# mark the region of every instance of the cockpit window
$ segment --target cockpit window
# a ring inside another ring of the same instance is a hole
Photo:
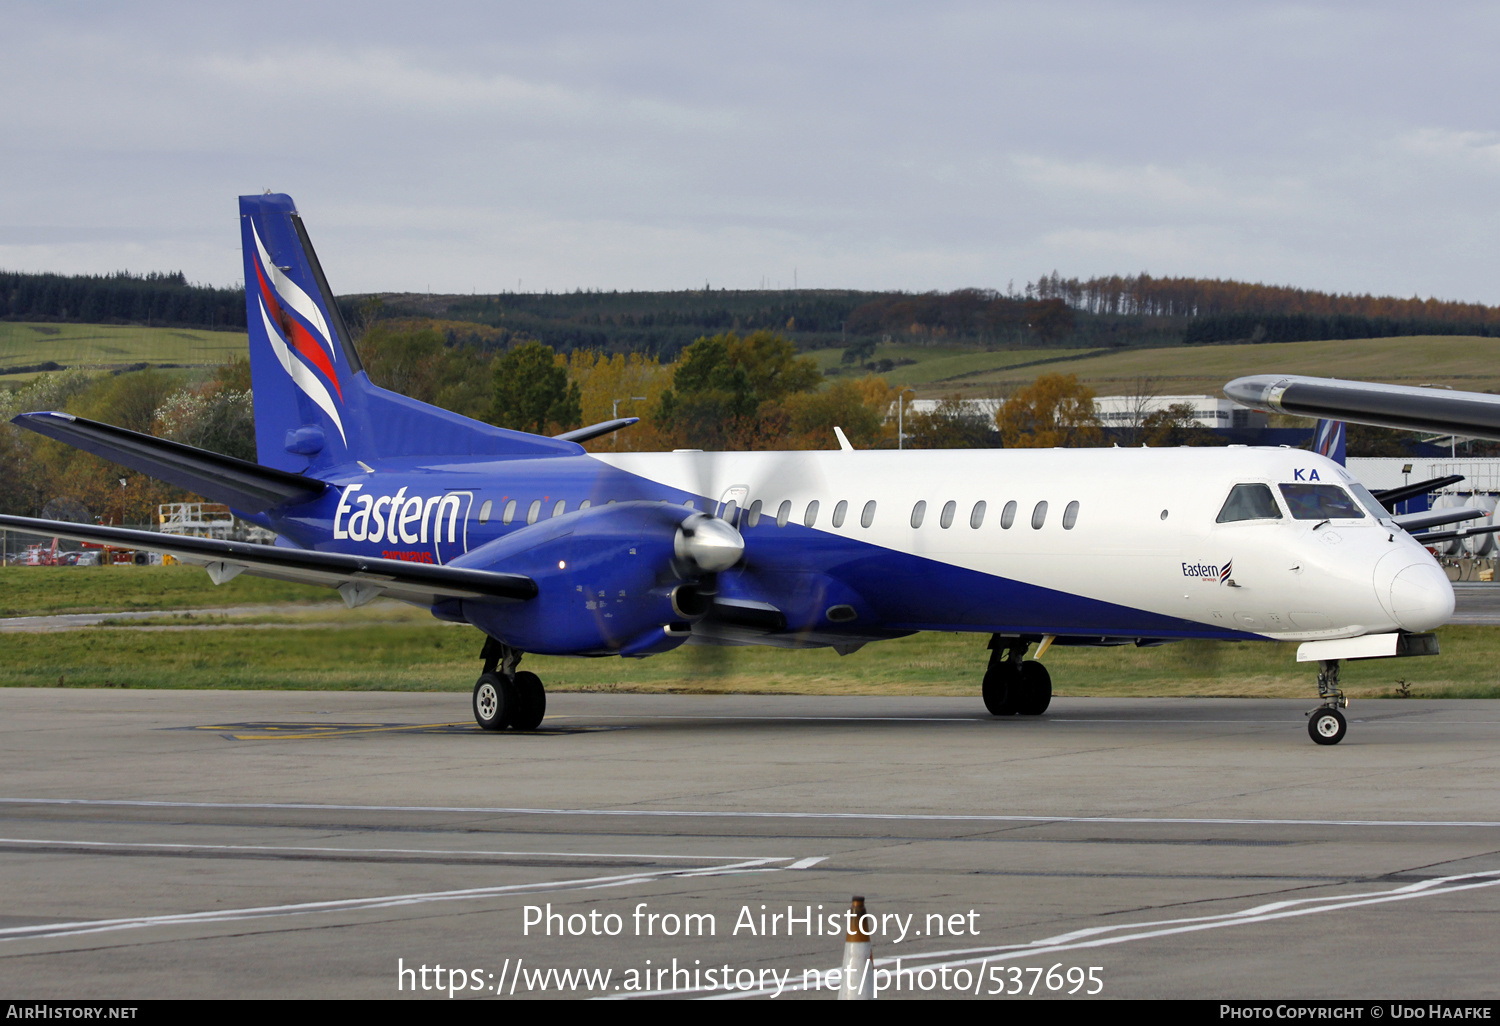
[[[1345,490],[1337,486],[1317,484],[1280,484],[1280,488],[1295,519],[1302,520],[1347,519],[1363,519],[1365,514]]]
[[[1351,482],[1349,486],[1355,496],[1372,516],[1378,519],[1390,518],[1391,513],[1367,488],[1358,482]]]
[[[1269,487],[1264,484],[1240,484],[1233,487],[1216,519],[1216,523],[1223,523],[1261,519],[1280,519],[1282,514]]]

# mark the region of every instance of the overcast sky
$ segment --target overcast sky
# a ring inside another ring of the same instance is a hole
[[[1495,251],[1500,242],[1500,6],[1489,4],[1068,3],[288,4],[0,3],[0,269],[70,272],[182,270],[194,281],[237,284],[241,273],[235,196],[268,188],[294,196],[336,292],[728,287],[1005,288],[1057,268],[1064,276],[1148,272],[1500,303]]]

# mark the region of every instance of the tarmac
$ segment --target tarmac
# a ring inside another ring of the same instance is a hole
[[[552,696],[543,731],[492,735],[474,728],[464,695],[440,694],[0,689],[0,992],[29,999],[234,997],[479,999],[648,996],[829,999],[851,895],[866,897],[881,996],[1074,1000],[1107,997],[1493,999],[1500,994],[1493,954],[1500,903],[1500,706],[1482,701],[1356,701],[1342,745],[1314,746],[1304,728],[1312,700],[1058,699],[1043,718],[990,718],[978,699],[566,694]]]

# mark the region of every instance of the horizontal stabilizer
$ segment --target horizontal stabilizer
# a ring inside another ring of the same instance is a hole
[[[1463,481],[1465,476],[1455,474],[1417,482],[1395,488],[1380,490],[1372,492],[1375,498],[1389,509],[1396,504]]]
[[[628,417],[609,420],[559,434],[553,437],[560,440],[581,443],[610,433],[637,423],[640,418],[634,417]]]
[[[1424,533],[1414,535],[1415,540],[1425,545],[1434,542],[1453,540],[1500,532],[1500,525],[1492,525],[1483,527],[1464,530]]]
[[[1405,530],[1411,532],[1482,517],[1489,516],[1487,511],[1472,507],[1436,509],[1393,517],[1393,522]]]
[[[0,527],[94,544],[167,553],[186,563],[208,567],[216,582],[228,580],[240,572],[273,579],[338,588],[353,605],[380,594],[429,606],[444,599],[497,600],[525,600],[537,595],[536,583],[528,576],[301,549],[1,515]]]
[[[322,493],[327,485],[313,478],[272,468],[160,438],[59,412],[40,412],[17,415],[13,423],[218,502],[222,502],[247,513],[261,512],[288,502],[310,501]]]

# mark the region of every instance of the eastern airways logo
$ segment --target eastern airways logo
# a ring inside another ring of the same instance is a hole
[[[1207,581],[1214,581],[1223,586],[1232,576],[1232,559],[1222,565],[1183,562],[1181,566],[1184,577],[1201,579]]]

